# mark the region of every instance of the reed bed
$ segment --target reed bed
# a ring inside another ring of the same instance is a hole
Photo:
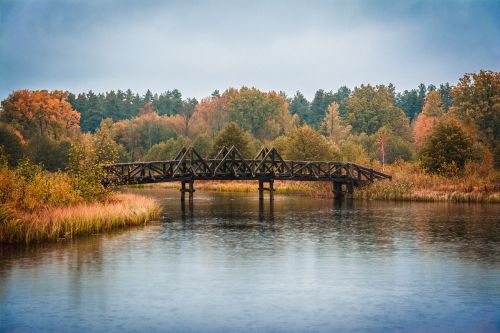
[[[105,203],[82,203],[70,206],[60,207],[46,207],[42,209],[31,211],[20,211],[4,206],[0,207],[0,242],[11,243],[23,242],[27,243],[43,241],[53,241],[61,239],[69,239],[81,235],[90,235],[121,227],[143,225],[158,217],[160,212],[160,207],[153,199],[133,194],[113,193]]]
[[[275,181],[274,184],[275,194],[295,194],[319,197],[332,197],[332,184],[329,182],[309,182],[287,181]],[[200,190],[219,192],[242,192],[246,193],[253,192],[257,192],[258,188],[258,181],[208,181],[204,180],[195,182],[195,189]],[[176,189],[180,189],[180,184],[177,182],[172,182],[170,183],[161,183],[149,185],[149,186],[156,187]]]
[[[469,202],[482,203],[500,203],[500,172],[492,170],[483,170],[478,166],[471,165],[463,174],[451,177],[426,173],[414,164],[402,162],[387,166],[385,172],[394,176],[392,181],[385,180],[360,188],[355,188],[354,198],[372,200],[409,201]],[[331,182],[324,182],[275,181],[274,187],[277,194],[294,194],[315,197],[331,198],[333,195]],[[224,192],[256,192],[258,187],[258,181],[195,181],[195,188],[200,190]],[[166,188],[180,188],[179,182],[154,184],[150,186]]]
[[[399,163],[388,167],[386,171],[393,176],[393,180],[378,182],[358,190],[354,194],[356,198],[386,200],[411,201],[467,202],[484,203],[500,203],[500,172],[493,170],[481,170],[481,166],[477,165],[470,165],[463,174],[452,176],[447,176],[425,173],[416,165],[405,163]]]

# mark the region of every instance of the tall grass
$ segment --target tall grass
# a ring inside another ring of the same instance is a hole
[[[417,164],[400,162],[385,167],[385,172],[393,176],[392,182],[387,180],[376,182],[371,185],[355,189],[354,197],[359,199],[378,200],[416,201],[478,202],[500,203],[500,173],[490,168],[486,168],[479,165],[469,164],[461,174],[447,177],[424,172]],[[274,187],[277,194],[295,194],[329,198],[333,196],[331,182],[307,182],[285,181],[275,181]],[[196,189],[224,192],[256,192],[258,187],[257,181],[198,181],[194,183]],[[179,188],[179,183],[163,183],[155,186],[174,188]]]
[[[51,207],[30,211],[22,211],[10,209],[4,206],[0,207],[0,242],[12,243],[17,242],[29,243],[43,241],[53,241],[62,238],[66,239],[81,235],[89,235],[99,233],[103,231],[125,226],[142,225],[158,217],[160,209],[157,203],[152,199],[137,195],[116,193],[111,195],[105,203],[82,203],[70,206],[60,207]]]
[[[490,169],[484,168],[480,165],[474,164],[467,165],[464,171],[460,174],[452,176],[447,176],[425,173],[418,165],[407,163],[397,163],[387,167],[386,171],[393,176],[393,180],[378,182],[354,192],[355,197],[367,199],[408,201],[435,201],[458,202],[477,202],[500,203],[500,172]]]
[[[298,194],[311,196],[324,197],[332,196],[332,184],[329,182],[309,182],[287,181],[275,181],[274,184],[275,194]],[[258,181],[208,181],[204,180],[195,182],[195,189],[200,190],[220,192],[243,192],[247,193],[252,192],[257,192],[258,188]],[[155,187],[181,189],[178,182],[173,182],[169,183],[161,183],[150,185],[150,186]]]

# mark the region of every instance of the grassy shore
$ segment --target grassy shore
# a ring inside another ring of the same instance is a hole
[[[54,241],[60,239],[67,239],[82,235],[90,235],[125,226],[134,226],[144,224],[159,216],[160,207],[153,199],[133,194],[114,193],[103,203],[82,203],[70,206],[56,207],[51,207],[30,211],[25,211],[13,209],[6,206],[0,206],[0,242],[9,243],[23,242],[27,243],[43,241]]]
[[[500,172],[490,172],[482,174],[474,170],[465,175],[450,177],[428,174],[409,164],[401,163],[386,167],[385,172],[393,176],[393,181],[381,181],[365,187],[355,189],[354,198],[374,200],[409,201],[469,202],[500,203]],[[331,182],[310,182],[274,181],[275,194],[293,194],[317,197],[329,198],[333,197]],[[257,192],[258,185],[257,181],[198,181],[194,183],[196,189],[200,190],[224,192]],[[167,188],[180,188],[179,183],[160,183],[149,186]]]
[[[487,172],[482,172],[480,168],[468,170],[465,174],[449,177],[438,175],[425,173],[417,167],[405,164],[401,164],[388,167],[388,172],[393,176],[393,180],[374,183],[355,192],[355,197],[367,199],[410,201],[466,202],[477,203],[500,203],[500,172],[491,170]]]

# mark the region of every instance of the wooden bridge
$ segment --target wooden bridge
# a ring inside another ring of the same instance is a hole
[[[259,198],[263,199],[265,191],[269,191],[270,200],[273,200],[274,180],[309,181],[330,181],[333,185],[334,196],[339,199],[345,195],[352,196],[355,187],[369,184],[375,181],[392,178],[391,176],[357,164],[328,161],[302,161],[284,160],[275,148],[264,148],[252,159],[245,159],[235,146],[229,148],[223,147],[213,159],[205,159],[192,148],[183,148],[174,159],[166,161],[120,163],[104,166],[107,175],[103,181],[104,185],[144,184],[148,183],[181,181],[181,200],[185,201],[185,193],[189,193],[189,200],[193,200],[194,186],[194,180],[259,180]],[[267,183],[268,187],[263,186]]]

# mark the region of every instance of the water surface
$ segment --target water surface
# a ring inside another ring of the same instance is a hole
[[[419,203],[356,202],[339,205],[329,200],[278,195],[271,207],[267,199],[261,207],[256,194],[223,194],[196,192],[193,211],[181,209],[178,192],[167,190],[139,190],[145,194],[159,198],[165,210],[164,218],[153,225],[66,242],[19,248],[0,248],[0,331],[83,332],[146,332],[330,332],[335,331],[358,332],[495,332],[500,330],[500,205],[475,205]]]

